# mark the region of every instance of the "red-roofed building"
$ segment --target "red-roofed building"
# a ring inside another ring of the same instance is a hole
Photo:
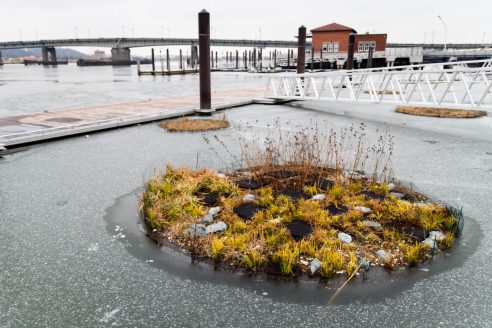
[[[357,31],[353,28],[336,23],[332,23],[311,30],[313,47],[315,53],[319,53],[322,49],[324,53],[348,52],[348,38],[350,33],[357,33]],[[371,34],[368,33],[364,34],[357,34],[355,38],[355,52],[368,52],[369,46],[373,46],[375,51],[385,51],[386,45],[387,34]]]
[[[374,57],[384,57],[386,46],[387,34],[355,34],[358,32],[353,28],[336,23],[332,23],[311,30],[312,36],[312,42],[314,54],[316,58],[322,57],[326,59],[338,57],[339,59],[346,56],[347,51],[348,53],[348,41],[350,33],[355,33],[354,55],[356,62],[359,58],[360,62],[365,58],[367,58],[367,54],[370,47],[373,47],[374,53]]]

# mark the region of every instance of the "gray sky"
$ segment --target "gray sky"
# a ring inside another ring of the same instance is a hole
[[[170,35],[172,37],[195,37],[197,33],[197,13],[205,7],[211,14],[211,27],[212,37],[223,38],[259,38],[266,39],[291,39],[296,33],[297,27],[303,24],[310,29],[333,22],[337,22],[355,28],[360,34],[366,31],[388,33],[388,42],[423,42],[425,32],[427,42],[431,42],[433,30],[435,43],[444,41],[444,27],[436,16],[441,15],[448,28],[448,42],[460,42],[481,43],[485,32],[485,41],[492,42],[492,26],[490,16],[492,12],[492,0],[413,0],[409,1],[379,0],[368,1],[364,0],[340,1],[318,0],[301,1],[217,0],[81,0],[1,0],[0,23],[0,41],[18,40],[21,33],[23,40],[36,39],[60,38],[88,37],[89,33],[91,37],[119,37],[123,35],[123,29],[126,37],[157,37]]]

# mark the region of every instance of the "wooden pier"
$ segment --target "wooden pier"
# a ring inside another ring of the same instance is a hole
[[[12,148],[24,145],[75,135],[86,134],[92,132],[125,126],[194,114],[199,110],[199,94],[190,96],[177,96],[164,98],[97,106],[87,108],[49,111],[10,117],[0,117],[0,144],[7,148]],[[212,93],[212,110],[219,110],[257,103],[265,103],[264,88],[247,88],[241,89],[217,91]]]

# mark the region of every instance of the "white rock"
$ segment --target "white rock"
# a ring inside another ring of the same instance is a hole
[[[354,179],[359,180],[365,178],[365,175],[360,172],[356,171],[345,171],[344,173],[344,177],[348,178],[350,177]]]
[[[363,206],[355,206],[354,209],[359,211],[363,213],[364,214],[369,214],[373,212],[370,208]]]
[[[321,265],[321,261],[316,258],[312,260],[310,264],[310,270],[313,275],[317,270],[318,270]]]
[[[203,224],[190,224],[188,229],[183,230],[183,233],[190,236],[191,237],[198,237],[205,236],[205,225]]]
[[[255,195],[251,194],[247,194],[243,197],[242,201],[245,203],[249,203],[254,202],[256,198]]]
[[[216,206],[218,207],[213,207],[209,209],[208,214],[214,217],[215,216],[220,212],[221,208],[220,206]]]
[[[381,229],[381,227],[382,227],[380,223],[375,221],[369,220],[365,220],[361,222],[366,227],[368,227],[377,229]]]
[[[395,192],[390,192],[389,195],[395,197],[399,199],[402,199],[405,195],[403,193]]]
[[[429,238],[427,238],[421,242],[421,244],[429,246],[432,249],[437,249],[437,245],[435,241]]]
[[[227,229],[227,224],[222,221],[217,221],[219,222],[210,225],[205,228],[205,234],[207,234],[224,231]]]
[[[339,233],[338,234],[338,238],[344,243],[351,243],[352,241],[352,237],[348,234],[341,232]]]
[[[217,174],[217,178],[218,177],[222,179],[226,178],[226,175],[224,174],[221,173]]]
[[[441,241],[445,239],[445,234],[439,231],[433,231],[429,232],[429,238],[433,240]]]
[[[310,199],[316,201],[321,201],[325,199],[326,198],[325,194],[316,194],[318,195],[315,195]]]
[[[378,258],[382,260],[385,260],[389,258],[389,256],[385,250],[379,250],[375,253]]]
[[[387,186],[389,191],[391,191],[395,189],[396,187],[397,186],[393,183],[389,183]]]
[[[204,216],[201,220],[202,220],[202,222],[208,223],[212,223],[214,219],[213,215],[209,213],[208,214]]]

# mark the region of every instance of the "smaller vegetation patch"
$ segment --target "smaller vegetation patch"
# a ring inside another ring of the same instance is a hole
[[[231,125],[225,118],[225,116],[217,119],[196,119],[182,118],[175,120],[170,120],[162,121],[159,125],[169,131],[176,132],[200,132],[204,131],[217,130],[227,128]]]
[[[394,111],[401,113],[419,116],[423,116],[445,118],[475,118],[485,116],[488,114],[484,111],[463,109],[446,108],[428,107],[404,106],[400,106]]]

